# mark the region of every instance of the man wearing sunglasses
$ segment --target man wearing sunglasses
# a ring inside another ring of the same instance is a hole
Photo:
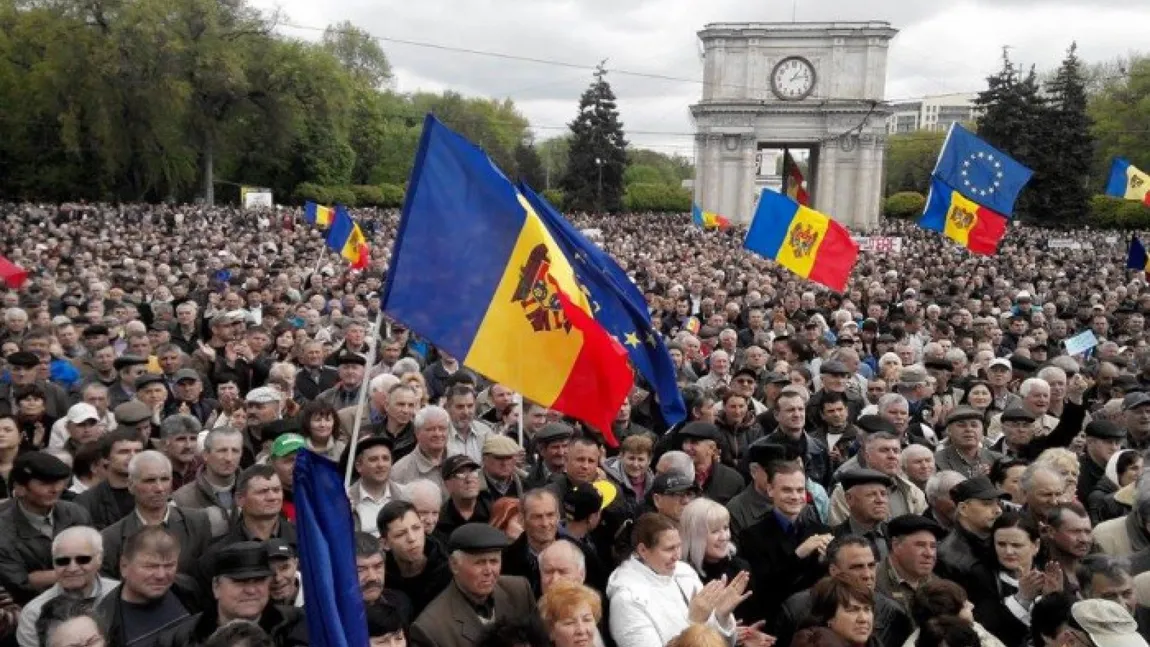
[[[96,601],[119,584],[117,580],[98,576],[104,545],[100,533],[90,526],[74,526],[59,533],[52,542],[52,561],[57,579],[57,583],[28,603],[21,612],[17,632],[17,640],[20,647],[39,647],[36,627],[37,621],[45,604],[58,597]]]

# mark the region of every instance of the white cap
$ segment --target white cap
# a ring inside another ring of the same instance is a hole
[[[252,389],[246,396],[245,401],[249,403],[264,403],[279,402],[284,399],[280,391],[272,387],[265,386]]]
[[[94,420],[99,421],[100,417],[98,411],[94,406],[87,403],[81,402],[70,407],[67,413],[67,422],[75,424],[89,420]]]
[[[1023,291],[1018,292],[1016,296],[1016,300],[1022,300],[1024,299],[1029,300],[1032,298],[1030,293],[1024,289]]]
[[[1003,358],[996,358],[989,363],[988,368],[992,368],[996,366],[1002,366],[1008,369],[1008,370],[1012,370],[1012,364],[1009,359]]]
[[[1080,627],[1086,632],[1097,647],[1147,647],[1147,641],[1138,632],[1138,624],[1124,606],[1110,600],[1100,599],[1089,599],[1074,603],[1070,614]]]

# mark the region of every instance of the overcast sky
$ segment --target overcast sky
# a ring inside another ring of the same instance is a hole
[[[898,100],[932,94],[981,90],[986,76],[999,68],[1002,45],[1009,45],[1015,62],[1044,69],[1056,67],[1071,41],[1078,41],[1080,56],[1087,61],[1105,61],[1146,49],[1146,25],[1150,25],[1150,0],[1129,0],[1123,3],[1082,0],[997,0],[933,2],[922,0],[746,0],[268,0],[255,0],[258,7],[282,9],[285,35],[315,40],[325,25],[347,19],[376,36],[568,63],[583,67],[568,67],[450,51],[384,40],[382,44],[394,68],[398,91],[454,89],[464,94],[513,99],[534,126],[538,139],[560,135],[575,113],[579,96],[591,80],[590,68],[603,58],[614,72],[608,77],[619,99],[622,120],[631,143],[665,152],[693,156],[692,124],[688,107],[700,97],[702,69],[696,32],[710,22],[791,21],[829,21],[886,20],[901,31],[891,43],[886,98]],[[624,70],[684,79],[664,80],[624,74]]]

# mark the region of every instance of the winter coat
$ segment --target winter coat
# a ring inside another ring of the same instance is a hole
[[[666,576],[658,574],[634,556],[621,564],[610,576],[606,591],[610,607],[610,631],[618,647],[650,647],[654,645],[664,645],[688,627],[689,601],[704,585],[692,567],[683,562],[677,563],[673,576]],[[706,624],[721,632],[733,645],[734,623],[722,628],[713,614]]]

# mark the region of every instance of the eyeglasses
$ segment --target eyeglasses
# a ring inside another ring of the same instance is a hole
[[[94,559],[92,555],[77,555],[75,556],[61,556],[53,558],[53,562],[56,567],[65,567],[70,565],[74,562],[78,565],[85,566],[91,563]]]

